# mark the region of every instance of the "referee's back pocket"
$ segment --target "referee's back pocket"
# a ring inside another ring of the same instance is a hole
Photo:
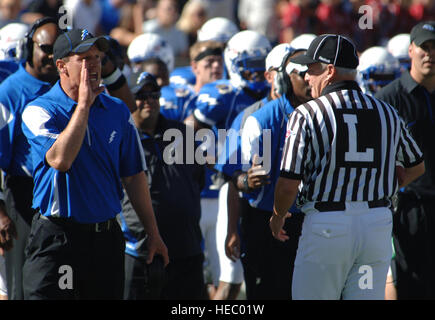
[[[325,223],[313,222],[305,234],[305,236],[300,239],[298,250],[298,255],[300,255],[303,261],[326,264],[339,264],[343,259],[347,259],[351,243],[349,225],[341,223]]]
[[[349,232],[349,226],[344,224],[319,223],[313,223],[311,229],[314,234],[321,236],[325,238],[333,238],[347,235]]]

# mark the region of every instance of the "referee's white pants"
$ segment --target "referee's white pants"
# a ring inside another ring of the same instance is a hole
[[[292,286],[292,297],[297,300],[322,299],[330,300],[335,299],[357,300],[370,299],[384,299],[386,278],[392,254],[391,240],[392,226],[392,214],[389,208],[383,207],[370,209],[366,202],[346,202],[346,210],[342,211],[320,212],[313,207],[313,203],[309,203],[301,209],[306,214],[296,256]]]

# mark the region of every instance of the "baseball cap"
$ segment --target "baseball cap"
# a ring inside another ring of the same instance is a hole
[[[435,21],[424,21],[419,23],[413,27],[410,34],[410,38],[411,42],[414,42],[417,46],[421,46],[425,41],[431,40],[435,40]]]
[[[101,51],[106,52],[109,50],[109,43],[107,39],[103,36],[99,37],[95,37],[86,29],[73,29],[58,36],[54,45],[53,52],[53,58],[55,62],[59,59],[63,58],[71,54],[71,53],[76,54],[82,53],[88,51],[95,43]]]
[[[294,58],[290,59],[291,62],[306,65],[312,64],[317,62],[321,62],[335,65],[333,66],[352,69],[356,69],[359,63],[359,60],[356,51],[355,45],[347,38],[343,36],[334,34],[325,34],[317,37],[313,40],[304,55],[300,55]]]
[[[155,77],[151,74],[147,72],[136,72],[131,74],[128,80],[129,87],[132,93],[135,94],[141,90],[143,86],[147,85],[148,84],[152,85],[156,90],[160,90],[160,89],[159,85],[158,85]]]

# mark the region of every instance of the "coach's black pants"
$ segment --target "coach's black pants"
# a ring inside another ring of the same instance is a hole
[[[394,261],[396,268],[396,283],[398,299],[435,299],[435,199],[420,198],[413,194],[399,194],[398,208],[393,216],[393,240],[396,253]]]
[[[269,225],[269,221],[272,213],[251,207],[245,200],[241,200],[241,238],[242,244],[241,259],[244,271],[244,275],[246,288],[246,295],[248,300],[286,300],[291,299],[292,277],[299,238],[301,233],[303,218],[303,214],[295,214],[290,218],[286,219],[284,227],[290,239],[284,242],[281,242],[273,237]]]
[[[149,266],[146,265],[145,259],[133,257],[127,254],[125,258],[126,260],[125,266],[126,276],[124,298],[128,300],[147,300],[151,299],[174,300],[201,300],[205,299],[206,295],[203,273],[203,264],[204,258],[202,252],[201,254],[184,258],[170,259],[170,262],[164,270],[164,274],[162,276],[155,267],[151,275],[152,279],[149,279],[150,274]],[[155,282],[151,285],[149,281]]]
[[[125,244],[123,235],[118,223],[114,219],[109,230],[99,232],[86,230],[75,225],[65,224],[63,220],[58,220],[54,218],[47,220],[36,214],[32,224],[29,240],[25,250],[26,258],[23,270],[24,295],[25,299],[114,299],[122,299],[124,282],[124,254]]]
[[[13,248],[5,253],[5,258],[7,281],[8,298],[11,300],[21,300],[24,298],[23,291],[23,277],[22,272],[25,258],[24,251],[27,241],[33,216],[37,212],[32,208],[33,190],[33,180],[31,177],[11,176],[7,176],[5,181],[6,187],[4,192],[6,208],[9,216],[14,223],[17,231],[18,238],[13,240]]]

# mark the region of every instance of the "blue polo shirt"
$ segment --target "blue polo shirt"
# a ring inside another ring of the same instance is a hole
[[[30,147],[28,142],[21,129],[21,116],[26,104],[41,95],[47,92],[51,87],[50,83],[44,82],[32,76],[25,69],[23,62],[16,72],[4,80],[0,86],[0,113],[7,115],[6,120],[0,120],[0,166],[8,175],[23,176],[31,176],[32,170],[32,160],[30,154]]]
[[[95,100],[90,110],[87,130],[80,150],[70,169],[66,172],[61,172],[49,166],[45,160],[45,156],[59,135],[67,126],[75,109],[77,103],[67,96],[58,81],[50,91],[28,104],[23,113],[23,131],[30,143],[33,162],[34,191],[33,208],[38,209],[45,216],[52,216],[72,219],[81,223],[93,223],[105,221],[114,217],[121,212],[121,202],[123,194],[120,178],[134,175],[146,169],[143,153],[139,137],[129,110],[121,100],[102,93]]]

